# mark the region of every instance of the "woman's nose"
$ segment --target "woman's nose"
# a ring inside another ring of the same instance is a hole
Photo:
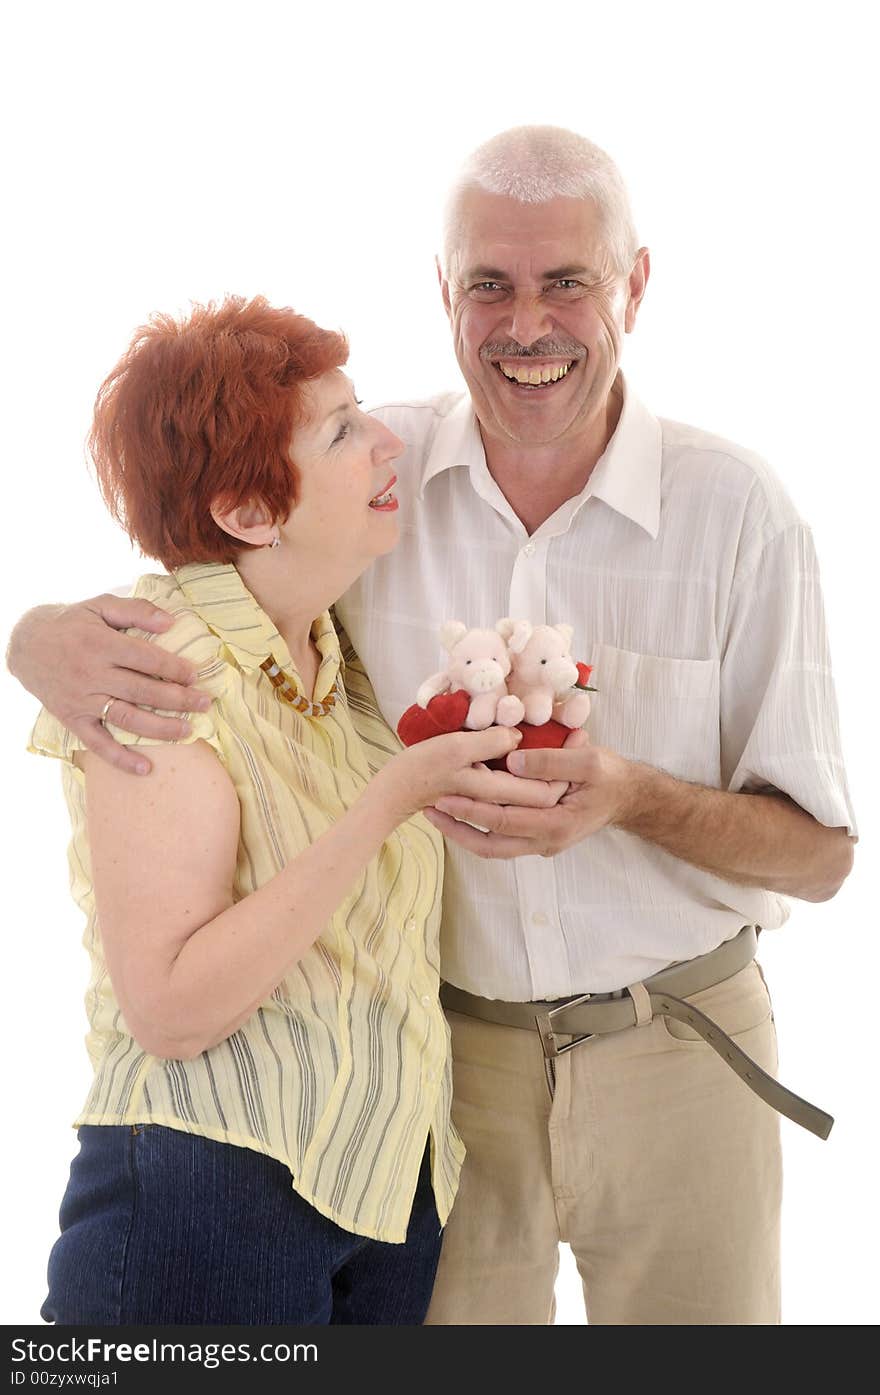
[[[396,459],[403,453],[406,447],[404,442],[384,424],[379,423],[382,433],[378,448],[380,457],[383,461]]]

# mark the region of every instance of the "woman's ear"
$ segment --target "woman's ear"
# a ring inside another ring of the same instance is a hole
[[[252,500],[228,510],[212,506],[210,512],[217,526],[232,537],[256,547],[269,546],[277,534],[277,524],[261,501]]]

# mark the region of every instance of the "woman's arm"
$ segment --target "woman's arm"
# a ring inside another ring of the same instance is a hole
[[[76,759],[85,773],[88,830],[99,922],[110,978],[131,1033],[144,1049],[158,1056],[188,1059],[229,1036],[269,997],[283,977],[316,940],[358,876],[399,822],[446,793],[476,792],[485,776],[471,765],[512,751],[520,738],[516,730],[494,728],[478,733],[458,733],[424,742],[394,757],[373,779],[350,810],[263,887],[234,904],[232,890],[239,838],[239,804],[232,782],[217,756],[204,741],[152,749],[153,770],[145,779],[133,781],[91,752],[79,752]]]

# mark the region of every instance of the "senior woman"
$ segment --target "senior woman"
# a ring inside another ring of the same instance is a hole
[[[450,1120],[449,1032],[438,1001],[437,940],[442,839],[418,812],[445,793],[479,793],[480,781],[517,781],[472,767],[514,749],[518,735],[502,728],[443,737],[403,752],[380,717],[367,680],[354,662],[346,671],[328,606],[397,537],[394,461],[403,445],[386,427],[361,411],[345,374],[346,341],[287,309],[232,298],[178,320],[160,316],[143,328],[99,392],[90,444],[104,498],[142,551],[168,570],[141,578],[134,593],[172,612],[172,628],[143,638],[196,663],[211,710],[191,714],[189,735],[172,746],[151,743],[152,772],[136,781],[91,753],[44,709],[32,734],[32,750],[61,758],[73,830],[73,891],[87,918],[89,1051],[95,1077],[78,1121],[80,1145],[63,1202],[42,1316],[58,1323],[420,1323],[427,1309],[444,1225],[455,1195],[463,1148]],[[139,726],[131,711],[106,703],[104,718]],[[132,745],[149,739],[112,725],[113,736]]]

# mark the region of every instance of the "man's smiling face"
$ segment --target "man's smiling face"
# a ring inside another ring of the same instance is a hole
[[[647,252],[640,251],[628,276],[615,267],[593,202],[560,196],[539,204],[528,204],[477,189],[466,191],[459,205],[456,238],[440,285],[452,327],[456,354],[484,432],[497,439],[529,445],[569,442],[595,425],[604,410],[619,364],[623,335],[632,329],[648,275]]]

